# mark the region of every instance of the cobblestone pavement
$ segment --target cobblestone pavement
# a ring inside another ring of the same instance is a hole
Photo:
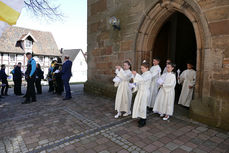
[[[37,102],[32,104],[22,105],[23,98],[14,96],[10,88],[10,96],[0,101],[0,153],[15,153],[19,152],[28,153],[46,152],[59,153],[65,152],[72,153],[93,153],[97,152],[102,153],[112,153],[116,152],[123,153],[129,152],[136,153],[152,152],[159,153],[165,153],[169,152],[180,153],[190,152],[197,153],[203,153],[207,152],[218,153],[229,152],[229,133],[221,130],[212,128],[202,124],[191,121],[182,116],[176,115],[168,121],[164,121],[155,114],[149,114],[146,127],[140,128],[137,127],[137,121],[127,117],[123,117],[119,119],[114,119],[115,112],[114,109],[114,100],[83,94],[83,85],[73,85],[72,88],[73,99],[69,101],[62,101],[63,97],[54,95],[47,92],[47,87],[44,87],[44,94],[37,96]]]

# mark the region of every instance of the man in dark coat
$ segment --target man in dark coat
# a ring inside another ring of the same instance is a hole
[[[21,89],[22,81],[23,74],[21,70],[21,62],[19,62],[17,66],[15,68],[13,74],[14,87],[15,95],[22,95]]]
[[[42,94],[42,91],[41,80],[44,79],[44,74],[43,76],[44,73],[41,69],[39,62],[36,67],[36,76],[35,83],[37,91],[37,94]]]
[[[25,93],[26,100],[21,104],[26,104],[31,103],[30,99],[32,98],[32,102],[36,102],[35,88],[34,83],[35,85],[36,69],[36,61],[32,58],[32,54],[29,52],[27,52],[26,55],[27,59],[28,57],[28,61],[27,68],[25,74],[25,78],[27,82],[27,86],[26,95]]]
[[[69,83],[70,79],[72,75],[71,69],[72,65],[72,63],[69,59],[69,56],[65,56],[64,61],[62,68],[62,72],[61,70],[62,75],[62,79],[63,81],[66,94],[64,99],[62,100],[68,100],[72,98],[71,93],[71,91]]]
[[[0,74],[2,82],[2,86],[1,93],[2,96],[8,96],[8,92],[7,94],[8,90],[8,86],[9,87],[7,79],[7,77],[9,77],[5,72],[5,66],[3,63],[1,66]]]

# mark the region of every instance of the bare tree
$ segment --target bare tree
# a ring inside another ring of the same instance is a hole
[[[49,19],[54,20],[62,19],[63,15],[60,11],[60,6],[58,5],[59,6],[53,5],[51,4],[51,0],[24,0],[25,6],[35,14],[33,15],[45,17]]]

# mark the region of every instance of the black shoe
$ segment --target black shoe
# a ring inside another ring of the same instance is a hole
[[[32,102],[36,102],[36,98],[35,100],[32,100]]]
[[[144,122],[139,124],[138,125],[139,129],[140,128],[145,126],[147,124]]]
[[[32,103],[30,101],[26,100],[20,104],[27,104]]]
[[[147,113],[151,113],[153,110],[153,108],[151,108],[147,107]]]
[[[62,100],[70,100],[72,98],[65,98]]]
[[[10,96],[7,94],[3,95],[6,96]]]
[[[138,123],[138,127],[140,128],[145,126],[146,124],[146,119],[140,119]]]

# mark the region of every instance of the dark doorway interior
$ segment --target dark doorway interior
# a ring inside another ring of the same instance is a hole
[[[186,62],[188,61],[192,61],[192,62],[196,68],[196,52],[197,48],[195,34],[192,24],[188,18],[184,15],[182,13],[176,12],[174,14],[169,17],[160,30],[155,41],[155,43],[153,47],[153,58],[157,57],[157,58],[161,59],[161,61],[160,65],[163,72],[163,70],[165,66],[166,59],[170,59],[177,65],[176,70],[180,68],[181,72],[185,70],[186,68]],[[178,101],[181,89],[181,85],[177,85],[176,90],[176,104]]]

